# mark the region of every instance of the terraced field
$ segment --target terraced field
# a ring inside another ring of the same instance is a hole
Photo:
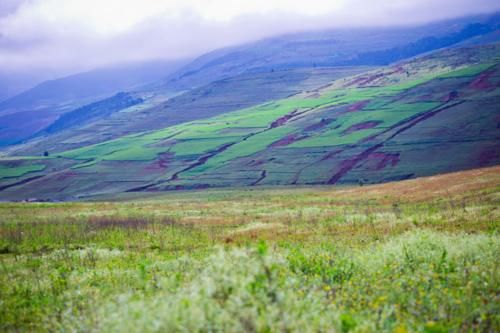
[[[500,44],[485,46],[446,50],[384,68],[333,81],[326,85],[285,98],[204,119],[184,123],[159,130],[129,135],[111,141],[54,154],[49,158],[22,162],[46,166],[43,171],[26,169],[25,174],[9,175],[9,162],[0,162],[4,173],[2,199],[49,198],[64,199],[127,191],[152,191],[230,186],[309,184],[358,184],[375,183],[498,164],[500,160],[498,131],[500,94]],[[25,182],[21,181],[33,177],[38,178]]]

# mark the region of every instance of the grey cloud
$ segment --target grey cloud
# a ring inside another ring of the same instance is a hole
[[[16,11],[20,5],[26,2],[26,0],[1,0],[0,3],[0,18],[10,15]]]
[[[182,17],[172,18],[156,17],[140,23],[128,32],[112,37],[93,35],[77,26],[39,25],[39,22],[24,22],[19,26],[27,31],[17,31],[0,39],[0,68],[48,68],[61,74],[66,74],[105,65],[146,59],[191,57],[217,48],[279,34],[314,29],[377,25],[394,25],[415,24],[434,20],[484,12],[489,12],[500,9],[500,4],[495,0],[420,0],[399,1],[395,0],[352,0],[344,10],[315,17],[310,17],[281,12],[256,15],[246,15],[225,23],[205,20],[193,13],[187,12]],[[16,10],[23,2],[18,0],[0,0],[0,24],[2,20],[2,13],[16,16]]]

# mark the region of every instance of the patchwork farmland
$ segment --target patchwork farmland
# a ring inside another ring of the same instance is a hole
[[[495,165],[500,160],[497,128],[500,75],[498,64],[500,45],[494,45],[446,50],[383,68],[332,81],[318,88],[301,92],[285,98],[204,119],[188,122],[158,130],[127,135],[110,141],[53,154],[46,158],[9,156],[0,161],[1,197],[16,199],[38,198],[74,199],[109,193],[141,191],[156,191],[233,186],[337,184],[367,184],[406,179],[446,172]]]

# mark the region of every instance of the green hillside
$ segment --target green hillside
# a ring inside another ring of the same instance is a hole
[[[212,117],[223,113],[245,108],[285,97],[346,75],[358,73],[361,68],[382,66],[438,49],[462,44],[489,43],[500,40],[497,33],[500,26],[499,15],[485,14],[405,27],[357,28],[298,32],[215,50],[190,61],[151,61],[112,67],[45,82],[34,88],[0,103],[0,148],[10,155],[39,155],[41,151],[58,152],[107,141],[130,134],[159,129],[185,122]],[[116,103],[120,92],[130,94],[138,103]]]
[[[39,198],[53,198],[64,199],[128,191],[150,191],[228,186],[311,184],[359,184],[383,182],[496,164],[500,162],[498,132],[498,107],[500,100],[500,44],[445,50],[408,61],[346,78],[337,79],[324,86],[281,99],[200,120],[175,125],[159,130],[129,135],[110,141],[63,152],[41,159],[11,159],[0,161],[0,199]],[[8,168],[21,168],[27,172],[13,176]],[[33,165],[44,165],[44,170],[29,168]]]
[[[36,155],[43,151],[58,152],[111,140],[128,134],[160,129],[181,123],[210,117],[285,97],[326,84],[335,79],[345,77],[366,71],[372,67],[343,67],[341,68],[316,68],[249,73],[222,80],[217,80],[201,87],[181,93],[173,93],[169,90],[145,91],[129,94],[121,94],[81,108],[67,114],[43,131],[39,132],[37,137],[20,145],[9,148],[10,155]],[[132,95],[134,100],[142,100],[142,103],[124,103],[120,109],[112,106],[118,101],[131,99],[127,96]],[[69,122],[67,118],[78,118],[78,122]]]

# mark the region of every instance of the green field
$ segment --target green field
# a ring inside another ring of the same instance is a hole
[[[40,164],[29,164],[31,165],[15,166],[4,166],[0,165],[0,179],[5,178],[10,178],[19,177],[29,173],[34,172],[41,171],[45,169],[45,166]]]
[[[375,186],[346,188],[271,188],[255,190],[238,189],[141,195],[136,194],[122,195],[114,200],[76,203],[0,203],[0,332],[30,331],[35,332],[71,331],[76,332],[163,332],[167,331],[194,332],[220,331],[241,332],[495,332],[500,328],[498,295],[500,280],[498,268],[500,171],[498,167]]]

